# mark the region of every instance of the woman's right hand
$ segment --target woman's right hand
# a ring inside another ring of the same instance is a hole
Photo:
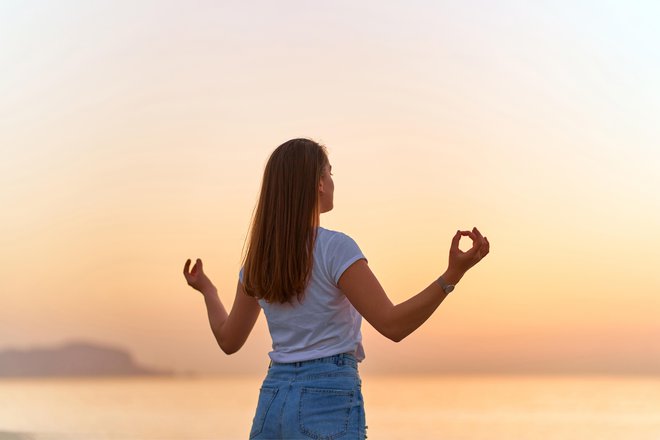
[[[458,231],[452,240],[449,255],[449,263],[448,272],[459,274],[461,276],[485,257],[489,252],[490,245],[487,238],[483,236],[475,226],[472,231]],[[464,252],[459,249],[459,245],[460,239],[464,236],[468,236],[473,240],[473,245],[469,250]]]

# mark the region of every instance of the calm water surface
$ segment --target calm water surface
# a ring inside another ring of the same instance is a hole
[[[542,440],[589,439],[660,440],[660,378],[608,377],[466,376],[382,376],[362,374],[369,439],[440,439],[483,440],[538,439]],[[262,377],[226,377],[175,378],[41,379],[0,380],[0,440],[180,440],[247,439]]]

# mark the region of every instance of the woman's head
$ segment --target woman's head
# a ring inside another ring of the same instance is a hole
[[[275,149],[271,155],[264,170],[260,200],[266,203],[265,207],[270,213],[290,211],[294,217],[312,222],[322,210],[321,201],[331,201],[322,198],[327,195],[328,183],[324,178],[328,174],[330,166],[326,148],[310,139],[300,138],[287,141]]]
[[[264,171],[260,195],[252,221],[247,253],[244,258],[244,286],[248,295],[274,302],[286,303],[296,296],[301,299],[311,271],[313,260],[313,250],[320,213],[332,210],[334,186],[330,173],[331,168],[325,147],[309,139],[292,139],[277,147],[270,156]]]

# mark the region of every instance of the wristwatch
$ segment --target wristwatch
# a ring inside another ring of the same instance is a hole
[[[445,294],[449,294],[450,293],[454,290],[455,286],[456,285],[451,284],[447,284],[441,275],[437,280],[440,285],[445,293]]]

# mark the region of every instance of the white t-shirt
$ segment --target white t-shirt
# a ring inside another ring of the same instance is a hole
[[[338,287],[337,282],[345,270],[358,259],[367,260],[354,240],[344,233],[319,227],[315,244],[312,274],[301,303],[294,297],[291,304],[269,303],[262,299],[258,301],[264,311],[272,339],[272,351],[268,354],[274,362],[297,362],[329,356],[341,353],[351,353],[361,362],[365,356],[362,344],[361,325],[362,318]],[[243,282],[243,268],[240,269],[239,278]]]

